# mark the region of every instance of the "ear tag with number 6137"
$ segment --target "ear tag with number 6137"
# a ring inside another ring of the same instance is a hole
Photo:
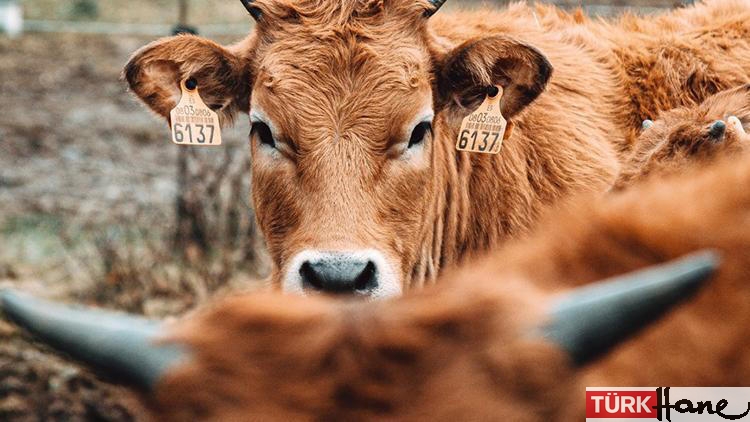
[[[498,92],[493,96],[490,95],[494,92],[488,92],[487,96],[482,104],[473,112],[463,119],[459,132],[456,149],[460,151],[494,154],[500,153],[503,141],[510,136],[510,130],[506,133],[507,122],[501,113],[500,106],[503,90],[501,86],[496,86]],[[491,89],[487,91],[495,91]]]
[[[197,146],[214,146],[221,145],[221,130],[218,115],[203,102],[198,92],[196,81],[191,78],[180,82],[182,94],[180,101],[170,112],[172,140],[175,144]]]

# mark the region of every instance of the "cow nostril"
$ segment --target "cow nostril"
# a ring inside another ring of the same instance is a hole
[[[362,271],[356,278],[354,284],[355,290],[368,290],[376,287],[376,270],[375,265],[372,261],[368,261],[367,265],[365,267]]]
[[[305,287],[329,293],[342,293],[369,292],[377,287],[377,268],[374,262],[355,259],[349,259],[340,256],[332,255],[321,259],[303,262],[299,269],[299,274]]]
[[[317,272],[313,268],[311,263],[306,261],[301,265],[299,272],[301,277],[305,284],[308,284],[312,287],[317,290],[324,290],[322,281]]]

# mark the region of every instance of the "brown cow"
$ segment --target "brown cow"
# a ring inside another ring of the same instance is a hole
[[[737,154],[750,148],[750,138],[746,133],[743,125],[750,127],[750,85],[745,85],[740,87],[723,91],[710,97],[698,106],[677,108],[663,113],[657,121],[645,120],[643,124],[643,130],[630,157],[625,160],[620,174],[614,185],[614,189],[622,189],[637,180],[656,174],[660,175],[680,172],[687,166],[704,164],[724,154]]]
[[[642,120],[672,108],[699,103],[709,94],[750,81],[750,3],[746,0],[719,0],[653,17],[626,16],[615,22],[589,21],[579,13],[569,15],[553,7],[513,5],[506,9],[434,14],[443,0],[242,0],[258,24],[246,40],[226,48],[196,36],[180,36],[157,41],[136,52],[123,72],[133,91],[158,114],[166,117],[180,97],[179,81],[194,78],[204,101],[228,121],[238,112],[248,113],[252,124],[251,141],[254,207],[274,264],[272,279],[286,291],[346,292],[381,297],[433,282],[440,271],[528,230],[546,206],[567,195],[583,191],[604,191],[614,182],[621,161],[636,138]],[[454,147],[461,119],[479,104],[489,85],[502,85],[501,113],[516,127],[497,157],[456,151]]]
[[[252,412],[259,405],[271,416],[284,409],[287,415],[332,416],[336,419],[370,418],[487,420],[502,417],[507,420],[582,420],[585,386],[744,385],[750,375],[750,282],[750,189],[750,157],[744,156],[744,163],[731,156],[705,172],[658,180],[608,198],[575,201],[568,211],[541,224],[537,234],[463,270],[448,275],[443,288],[390,303],[349,306],[320,301],[306,302],[290,298],[233,298],[178,329],[176,338],[200,350],[194,363],[169,373],[157,389],[158,410],[168,415],[183,406],[220,416]],[[718,249],[723,259],[718,276],[691,303],[600,360],[576,369],[559,349],[528,334],[528,327],[536,325],[550,302],[547,293],[651,265],[706,247]],[[237,349],[226,353],[226,345],[231,343]],[[236,378],[225,375],[239,370]]]
[[[746,160],[723,161],[705,171],[651,182],[605,198],[584,198],[545,224],[533,235],[464,270],[452,273],[442,285],[394,301],[371,303],[267,294],[228,298],[171,328],[170,337],[183,348],[149,346],[147,337],[161,330],[122,318],[62,309],[4,293],[5,311],[74,353],[102,366],[111,365],[149,387],[157,420],[457,420],[489,420],[538,421],[583,419],[585,386],[742,385],[750,375],[750,282],[750,189],[750,162]],[[720,253],[721,264],[715,278],[690,302],[653,325],[645,333],[607,353],[637,321],[645,323],[674,302],[695,292],[695,282],[713,264],[710,254],[666,269],[681,274],[678,284],[655,282],[652,274],[623,279],[615,290],[588,289],[565,307],[560,301],[571,284],[584,283],[659,263],[709,246]],[[575,322],[566,324],[566,311]]]

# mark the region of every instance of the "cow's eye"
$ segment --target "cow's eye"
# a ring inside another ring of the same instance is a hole
[[[258,138],[262,144],[265,144],[275,149],[276,145],[273,136],[269,127],[266,123],[258,121],[255,122],[253,122],[251,129],[251,134],[255,134]]]
[[[425,136],[432,130],[431,122],[427,121],[423,121],[416,126],[414,128],[409,141],[408,148],[421,144],[424,140]]]

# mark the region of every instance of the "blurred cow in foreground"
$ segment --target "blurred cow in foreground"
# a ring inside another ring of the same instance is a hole
[[[271,294],[249,295],[225,299],[169,327],[131,317],[60,307],[9,292],[1,293],[4,312],[52,343],[93,364],[126,377],[145,387],[156,420],[487,420],[500,418],[517,421],[581,420],[585,413],[585,386],[742,385],[750,376],[750,282],[750,163],[745,155],[722,161],[704,171],[651,182],[602,198],[581,198],[538,228],[535,234],[448,276],[439,286],[389,302],[351,302],[322,297],[305,298]],[[592,282],[649,267],[648,271],[597,284]],[[714,250],[664,265],[667,261],[707,248]],[[719,263],[717,272],[702,289],[701,283]],[[645,327],[634,339],[626,338]]]
[[[274,264],[272,279],[287,292],[322,291],[384,297],[433,282],[443,270],[497,246],[505,239],[528,232],[545,207],[566,196],[584,191],[603,191],[610,187],[636,140],[642,120],[679,106],[693,105],[720,90],[750,82],[750,2],[746,0],[716,0],[661,15],[645,17],[625,16],[615,21],[590,21],[580,13],[569,14],[552,7],[514,4],[503,10],[484,10],[435,14],[444,0],[242,0],[257,24],[245,41],[225,47],[192,35],[158,40],[135,53],[123,72],[132,89],[151,109],[165,118],[180,98],[180,81],[194,79],[204,100],[226,122],[239,112],[248,113],[252,125],[251,140],[254,207]],[[501,111],[514,129],[497,156],[457,152],[454,147],[461,119],[476,108],[491,85],[502,86]]]

